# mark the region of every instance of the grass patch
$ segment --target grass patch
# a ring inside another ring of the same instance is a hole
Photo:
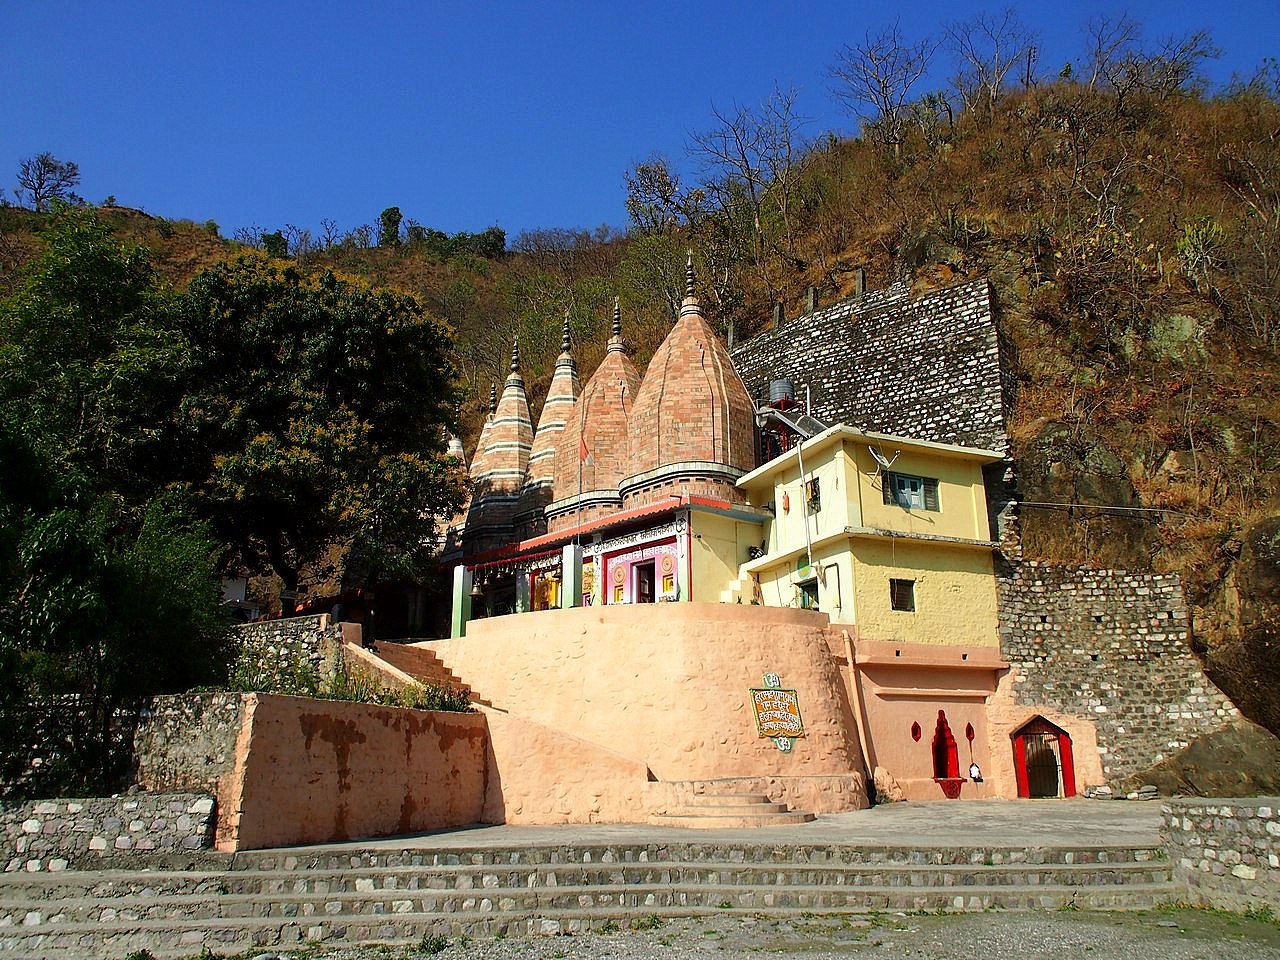
[[[427,955],[435,955],[440,953],[449,947],[449,941],[446,936],[438,934],[424,934],[418,945],[418,951]]]
[[[655,914],[652,914],[647,916],[633,919],[630,924],[632,931],[649,931],[657,929],[661,926],[663,922],[661,918]]]

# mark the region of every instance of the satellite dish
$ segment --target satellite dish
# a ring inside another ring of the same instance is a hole
[[[882,469],[887,470],[891,468],[893,464],[900,455],[900,451],[896,451],[892,460],[887,460],[879,450],[874,446],[869,446],[868,448],[871,454],[877,463]]]

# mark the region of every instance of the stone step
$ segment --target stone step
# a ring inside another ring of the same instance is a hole
[[[0,881],[0,910],[11,915],[56,901],[93,900],[105,903],[139,897],[230,895],[289,897],[294,895],[428,893],[445,891],[555,889],[580,886],[664,884],[682,886],[713,885],[948,887],[966,886],[1100,885],[1167,882],[1171,873],[1167,863],[1142,863],[1063,865],[949,865],[941,866],[887,865],[752,865],[667,862],[646,864],[488,866],[366,868],[337,872],[238,871],[234,872],[130,871],[18,875]]]
[[[688,917],[725,913],[785,917],[820,911],[835,915],[886,910],[940,910],[960,912],[993,909],[1037,910],[1076,907],[1084,909],[1145,909],[1170,900],[1174,890],[1168,883],[1092,889],[1075,887],[991,888],[974,886],[955,891],[882,889],[794,891],[723,889],[721,902],[660,904],[658,891],[612,892],[613,901],[600,905],[539,906],[536,910],[502,907],[501,898],[460,898],[456,910],[425,910],[409,908],[356,916],[322,913],[308,917],[248,916],[232,918],[193,918],[184,912],[170,919],[145,919],[87,923],[34,921],[26,925],[0,928],[0,951],[15,960],[114,956],[145,948],[161,959],[192,956],[204,947],[220,952],[300,945],[303,940],[337,943],[383,943],[394,946],[415,944],[426,933],[450,936],[542,935],[583,931],[636,917]]]
[[[971,864],[1005,865],[1146,863],[1165,860],[1165,851],[1143,844],[1106,846],[1092,845],[1027,847],[991,846],[836,845],[821,843],[766,843],[722,840],[714,836],[710,839],[675,839],[644,843],[543,845],[520,847],[461,847],[439,848],[347,845],[335,847],[242,851],[212,869],[285,871],[346,870],[355,868],[546,865],[613,865],[676,862],[729,865],[829,865],[894,864],[921,865]]]
[[[435,685],[442,685],[469,696],[472,692],[471,687],[460,680],[452,672],[435,654],[421,648],[407,646],[400,644],[383,641],[375,644],[371,651],[381,659],[422,682]]]
[[[726,803],[725,804],[708,802],[686,803],[666,809],[665,816],[730,816],[739,814],[750,815],[759,815],[791,812],[787,804],[764,801],[758,802]]]
[[[724,829],[768,827],[790,825],[810,822],[816,819],[816,814],[800,811],[751,813],[747,808],[736,812],[715,813],[709,812],[694,812],[651,815],[648,819],[650,825],[699,829]]]

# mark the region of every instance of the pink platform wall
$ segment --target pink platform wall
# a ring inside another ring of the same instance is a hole
[[[258,694],[246,696],[244,719],[237,745],[235,770],[227,784],[219,788],[219,848],[228,850],[260,848],[405,833],[477,823],[482,820],[486,785],[487,723],[482,715],[418,711],[353,703]]]
[[[768,778],[862,778],[864,770],[853,714],[837,664],[832,657],[827,616],[800,610],[701,603],[666,603],[541,611],[468,623],[467,637],[428,644],[454,672],[500,709],[600,746],[646,766],[659,782],[743,777]],[[787,754],[758,734],[748,694],[768,671],[779,675],[783,687],[797,690],[806,733]],[[843,807],[866,805],[865,794],[843,802]]]

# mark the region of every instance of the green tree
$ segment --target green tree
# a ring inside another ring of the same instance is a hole
[[[262,232],[261,237],[262,247],[269,256],[280,258],[288,257],[288,242],[281,229],[271,232]]]
[[[67,472],[7,414],[0,422],[0,778],[0,793],[22,795],[92,795],[121,788],[129,760],[128,731],[144,698],[225,678],[227,633],[214,571],[215,546],[202,528],[159,500],[134,511],[117,495],[94,493],[85,477]]]
[[[455,509],[462,479],[442,454],[440,425],[449,419],[454,401],[447,331],[412,298],[369,289],[325,273],[312,277],[292,268],[281,269],[255,256],[244,256],[199,275],[176,305],[177,334],[191,347],[191,363],[183,372],[184,392],[175,412],[171,448],[179,484],[228,549],[228,560],[252,569],[272,568],[289,588],[296,588],[303,568],[318,569],[332,544],[340,544],[382,572],[408,576],[421,570],[429,554],[436,517]]]
[[[400,232],[402,217],[400,209],[396,206],[392,206],[383,210],[379,218],[378,247],[390,247],[399,246],[401,241]]]

